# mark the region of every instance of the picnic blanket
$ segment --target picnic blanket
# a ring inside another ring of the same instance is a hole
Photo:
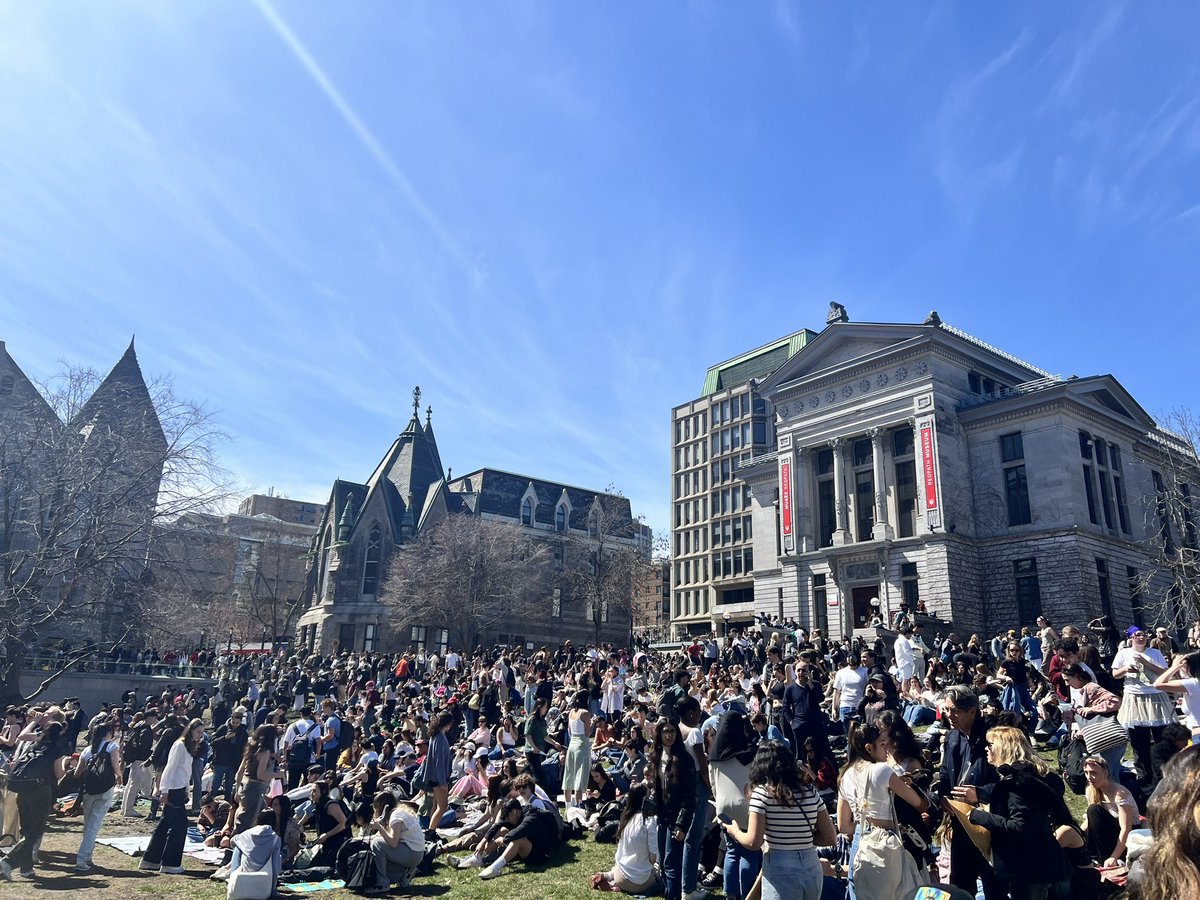
[[[277,889],[280,894],[301,894],[340,889],[345,887],[345,881],[337,879],[327,879],[319,882],[310,882],[290,884],[279,884]]]
[[[127,855],[136,857],[144,854],[149,845],[151,837],[147,835],[141,836],[103,836],[97,839],[97,843],[111,847]],[[199,832],[191,829],[184,847],[184,854],[198,861],[215,866],[220,865],[226,852],[218,848],[210,848],[194,838],[199,837]]]

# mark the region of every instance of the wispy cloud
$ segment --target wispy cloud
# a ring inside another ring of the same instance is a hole
[[[1065,35],[1057,40],[1048,54],[1048,59],[1063,59],[1062,67],[1043,103],[1043,107],[1062,103],[1075,96],[1082,76],[1102,49],[1115,34],[1124,14],[1125,8],[1124,3],[1109,1],[1091,9],[1101,9],[1100,16],[1090,19],[1092,25],[1081,38],[1076,34]]]
[[[334,84],[306,47],[268,0],[254,0],[255,6],[333,106],[368,153],[380,167],[388,179],[412,209],[430,229],[443,249],[463,271],[474,279],[478,275],[475,264],[446,226],[421,195],[411,181],[393,160],[391,156]]]

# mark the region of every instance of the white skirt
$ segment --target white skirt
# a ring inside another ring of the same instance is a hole
[[[1118,722],[1125,727],[1159,727],[1179,721],[1172,698],[1164,692],[1156,691],[1151,694],[1137,694],[1125,692],[1117,716]]]

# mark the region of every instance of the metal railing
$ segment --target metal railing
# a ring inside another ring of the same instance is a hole
[[[1066,382],[1061,375],[1049,375],[1045,377],[1021,383],[1011,387],[1003,387],[998,390],[981,395],[968,398],[958,404],[958,410],[964,410],[995,401],[1036,392]]]
[[[216,678],[216,666],[208,665],[201,666],[183,662],[139,662],[135,660],[114,660],[96,658],[82,660],[71,665],[67,672],[84,674],[162,678],[166,680],[191,678],[212,680]],[[39,654],[26,656],[23,671],[36,674],[41,672],[50,673],[57,671],[69,660],[65,657],[49,654]]]

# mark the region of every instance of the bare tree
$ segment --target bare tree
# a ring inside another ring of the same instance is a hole
[[[1200,418],[1190,410],[1178,408],[1162,417],[1163,430],[1150,435],[1158,451],[1153,462],[1153,493],[1142,500],[1149,532],[1157,537],[1143,546],[1149,556],[1148,564],[1137,580],[1143,610],[1151,612],[1157,621],[1168,623],[1176,629],[1186,628],[1188,617],[1200,618],[1200,517],[1195,501],[1200,493]]]
[[[389,625],[402,634],[413,625],[447,628],[452,647],[472,649],[483,634],[533,616],[545,616],[549,609],[548,589],[544,578],[547,549],[541,542],[530,541],[513,525],[463,514],[450,516],[390,555],[379,597],[389,610]]]
[[[628,504],[611,484],[605,494],[597,496],[588,512],[586,532],[569,534],[568,539],[573,548],[570,555],[576,562],[564,571],[563,580],[568,584],[571,596],[584,602],[584,616],[592,622],[595,643],[599,644],[605,625],[612,621],[623,623],[630,636],[637,588],[652,576],[651,545],[649,530],[640,519],[631,517]]]
[[[216,460],[215,449],[222,438],[208,409],[177,396],[169,379],[144,384],[131,349],[105,381],[90,369],[70,368],[39,389],[23,382],[13,401],[0,408],[0,585],[0,705],[36,697],[74,664],[94,652],[112,650],[143,629],[155,552],[152,524],[224,501],[229,496],[225,477]],[[27,697],[21,691],[20,676],[28,657],[54,640],[61,648],[40,686]]]

